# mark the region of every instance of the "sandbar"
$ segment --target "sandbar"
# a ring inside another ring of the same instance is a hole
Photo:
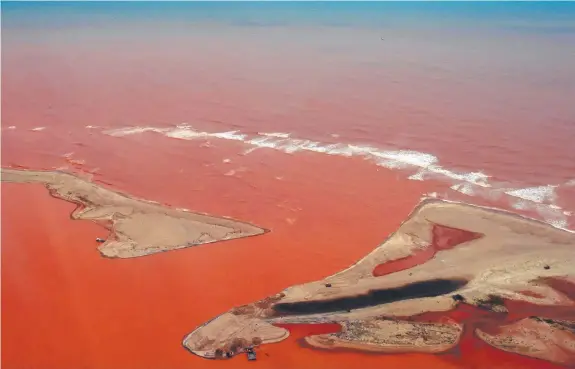
[[[572,328],[575,321],[575,234],[513,213],[495,209],[425,198],[401,226],[379,246],[352,266],[322,280],[293,286],[257,302],[233,308],[192,331],[183,341],[184,346],[193,353],[204,358],[217,359],[230,359],[248,347],[281,341],[289,336],[289,331],[277,325],[337,323],[342,327],[340,332],[309,336],[304,339],[307,346],[326,350],[349,349],[368,352],[391,353],[411,352],[440,353],[456,349],[465,331],[499,349],[570,366],[574,358]],[[553,326],[540,319],[561,319]],[[546,332],[540,336],[532,333],[540,328]],[[532,350],[525,349],[525,345],[536,347]],[[541,347],[553,347],[547,351]]]
[[[59,171],[43,171],[21,170],[2,168],[1,177],[2,182],[27,183],[38,183],[44,185],[52,196],[74,203],[78,205],[71,215],[73,219],[94,221],[110,230],[109,237],[97,248],[102,256],[110,258],[131,258],[227,240],[259,235],[267,232],[267,230],[248,223],[222,217],[218,217],[165,206],[154,202],[136,198],[124,193],[103,187],[89,180],[72,174]]]

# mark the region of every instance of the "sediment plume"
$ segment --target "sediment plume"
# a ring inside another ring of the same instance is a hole
[[[53,196],[79,205],[70,216],[74,219],[95,221],[110,230],[110,236],[97,248],[103,256],[111,258],[131,258],[227,240],[263,234],[267,230],[250,224],[226,218],[207,215],[168,207],[105,188],[91,181],[68,173],[57,171],[42,171],[18,170],[2,168],[1,177],[2,182],[27,183],[38,183],[44,185]]]
[[[342,327],[339,332],[308,336],[304,339],[307,346],[328,350],[345,349],[386,353],[414,352],[439,353],[456,349],[466,333],[496,348],[561,364],[571,365],[574,359],[572,327],[575,323],[575,282],[575,234],[538,221],[500,210],[430,199],[426,199],[417,207],[403,224],[382,244],[354,265],[322,280],[294,286],[258,302],[234,308],[192,331],[184,340],[183,345],[193,353],[205,358],[230,358],[249,347],[281,341],[289,335],[286,324],[317,324],[336,323]],[[526,315],[555,319],[553,324]]]

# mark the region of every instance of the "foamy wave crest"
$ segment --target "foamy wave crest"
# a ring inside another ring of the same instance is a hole
[[[459,183],[449,187],[453,190],[467,195],[472,196],[476,195],[476,193],[472,185],[468,183]]]
[[[126,136],[139,133],[150,132],[164,133],[169,131],[169,129],[164,129],[149,127],[145,127],[135,126],[137,127],[122,128],[103,131],[103,133],[111,136],[118,137]],[[89,127],[92,128],[92,126]]]
[[[136,134],[147,132],[161,133],[168,137],[188,140],[197,139],[203,139],[216,138],[229,140],[244,141],[247,136],[242,134],[238,134],[238,131],[233,131],[213,133],[198,131],[186,124],[180,124],[173,128],[140,127],[142,126],[122,128],[103,131],[103,133],[112,136],[119,137]]]
[[[517,189],[506,191],[508,195],[522,199],[527,200],[538,203],[554,203],[557,197],[555,190],[558,186],[554,185],[546,185],[548,186],[543,186]]]
[[[267,133],[262,133],[258,132],[258,134],[265,136],[271,137],[288,138],[289,138],[290,135],[286,133],[277,132]]]
[[[555,190],[559,186],[553,185],[525,188],[513,188],[490,182],[490,176],[480,171],[472,172],[459,172],[447,169],[441,166],[437,157],[431,154],[410,150],[388,150],[368,145],[344,143],[325,143],[307,139],[293,138],[291,134],[279,132],[266,133],[260,132],[254,135],[244,134],[238,131],[212,132],[205,132],[197,130],[187,124],[181,124],[170,128],[144,127],[130,127],[108,130],[102,133],[112,136],[119,137],[147,132],[159,133],[168,137],[189,140],[221,139],[241,142],[249,147],[243,153],[248,154],[255,150],[268,148],[290,154],[303,151],[346,157],[361,157],[372,162],[377,165],[391,169],[411,170],[412,174],[408,178],[412,180],[422,180],[431,179],[446,180],[452,184],[451,189],[469,196],[480,196],[494,200],[504,197],[509,197],[512,206],[519,210],[535,209],[541,217],[556,227],[563,228],[567,226],[567,218],[571,213],[563,210],[554,204],[557,198]],[[573,185],[570,180],[566,185]]]
[[[518,199],[511,204],[514,209],[521,210],[533,210],[544,220],[548,223],[558,228],[567,229],[568,223],[568,219],[571,214],[569,211],[565,211],[555,205],[547,205],[526,200]]]
[[[478,186],[489,187],[488,176],[481,172],[458,173],[441,167],[436,156],[412,150],[385,150],[374,146],[344,143],[324,143],[307,139],[291,138],[290,134],[277,132],[271,133],[260,133],[251,136],[234,131],[210,133],[196,130],[188,124],[180,124],[173,128],[139,127],[129,127],[109,130],[102,132],[108,135],[119,137],[147,132],[153,132],[162,134],[168,137],[190,140],[199,139],[210,139],[215,138],[238,141],[251,146],[245,153],[250,153],[257,149],[268,148],[291,154],[300,151],[306,151],[346,157],[362,157],[373,162],[377,165],[392,169],[414,169],[418,172],[408,178],[422,180],[435,177],[447,177],[453,180],[471,183]]]

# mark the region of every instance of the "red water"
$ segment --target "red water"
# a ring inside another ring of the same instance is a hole
[[[372,274],[373,276],[378,277],[393,273],[402,270],[408,269],[426,262],[430,260],[435,256],[436,250],[431,246],[430,246],[423,249],[415,251],[409,256],[402,258],[390,261],[385,263],[379,264],[373,269]]]
[[[299,346],[297,330],[283,343],[263,346],[255,364],[240,357],[229,361],[208,361],[192,355],[180,346],[183,337],[197,326],[230,308],[256,301],[292,285],[320,279],[341,270],[365,255],[396,229],[426,192],[446,193],[449,183],[409,181],[402,172],[383,169],[363,160],[308,153],[288,154],[262,149],[243,156],[244,144],[212,139],[210,148],[201,142],[171,139],[152,133],[114,139],[84,126],[168,125],[187,121],[204,130],[285,131],[303,137],[329,137],[330,132],[340,134],[340,141],[372,143],[433,152],[446,162],[466,169],[485,169],[505,180],[534,184],[561,183],[573,177],[572,127],[565,123],[572,109],[561,89],[524,90],[513,104],[492,96],[493,87],[479,78],[460,84],[456,78],[465,68],[438,85],[432,83],[437,74],[410,69],[395,61],[391,70],[362,68],[362,63],[325,56],[316,64],[300,58],[290,49],[285,60],[253,45],[245,45],[246,53],[234,54],[235,46],[207,43],[195,50],[178,38],[174,43],[120,40],[113,41],[70,34],[71,39],[18,42],[8,39],[2,50],[2,165],[39,169],[66,166],[71,170],[93,173],[96,182],[151,200],[196,211],[231,216],[272,230],[266,235],[127,260],[110,260],[99,256],[94,238],[106,236],[97,224],[69,219],[74,205],[49,197],[46,190],[36,185],[2,184],[2,368],[11,369],[121,369],[210,367],[325,368],[387,367],[392,368],[524,368],[526,360],[476,343],[458,356],[412,354],[398,355],[368,355],[355,352],[328,353]],[[575,208],[574,190],[562,188],[560,205]],[[548,117],[557,127],[532,134],[536,123]],[[511,100],[518,89],[507,80],[499,91]],[[509,205],[500,200],[487,201],[460,195],[464,199],[487,205]],[[514,128],[521,119],[528,124],[530,135]],[[42,131],[29,130],[40,125],[48,128]]]
[[[198,325],[233,307],[257,300],[292,285],[322,278],[344,268],[370,251],[399,225],[419,200],[422,192],[441,188],[440,184],[404,180],[391,170],[374,170],[371,164],[360,160],[312,155],[291,156],[271,151],[257,151],[246,157],[231,156],[238,166],[269,161],[277,164],[264,170],[243,172],[240,178],[220,175],[227,167],[220,158],[230,156],[235,149],[229,145],[218,147],[218,152],[186,144],[186,163],[173,159],[183,154],[178,140],[157,140],[154,133],[126,139],[114,151],[122,162],[100,154],[115,139],[102,137],[97,146],[76,146],[90,168],[100,168],[95,178],[136,195],[181,207],[237,217],[271,229],[271,233],[259,237],[188,249],[136,259],[112,260],[99,257],[94,239],[104,236],[102,228],[89,222],[70,220],[69,215],[74,205],[49,197],[46,190],[37,185],[2,184],[2,319],[2,363],[4,368],[79,368],[210,367],[225,366],[226,362],[213,362],[195,357],[181,347],[182,338]],[[499,352],[495,355],[471,354],[456,358],[428,355],[366,355],[354,352],[329,353],[300,347],[295,333],[289,340],[262,348],[257,365],[270,368],[311,366],[316,367],[351,368],[360,362],[364,365],[391,365],[398,368],[412,368],[424,364],[431,368],[510,368],[516,356]],[[33,149],[19,151],[20,162],[39,168],[62,165],[66,159],[34,154],[51,148],[38,145]],[[248,364],[241,358],[235,358],[234,367]],[[203,159],[214,164],[205,167]],[[28,131],[23,137],[34,137]]]
[[[503,302],[509,313],[497,313],[460,302],[455,309],[447,312],[431,312],[412,317],[405,317],[404,319],[422,322],[439,322],[446,323],[453,321],[463,325],[464,331],[459,346],[443,356],[450,357],[463,357],[473,362],[476,367],[492,367],[494,361],[503,368],[559,368],[563,366],[537,359],[521,356],[511,357],[503,351],[495,349],[476,337],[474,331],[478,328],[489,334],[498,334],[500,326],[507,325],[532,316],[570,320],[575,319],[575,311],[572,306],[543,306],[520,301],[507,300]],[[567,290],[572,293],[575,285],[560,279],[552,279],[547,283],[554,286],[559,284],[565,288],[561,292]]]
[[[410,268],[423,263],[433,258],[438,251],[443,250],[447,250],[460,244],[466,242],[482,237],[482,234],[436,224],[432,226],[432,241],[430,245],[422,249],[417,250],[407,257],[394,260],[377,265],[372,272],[373,276],[377,277],[386,275],[391,273]]]

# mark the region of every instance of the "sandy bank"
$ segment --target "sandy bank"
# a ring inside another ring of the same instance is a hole
[[[503,211],[435,200],[424,200],[395,233],[382,244],[354,265],[323,280],[294,286],[258,302],[235,308],[198,328],[186,337],[183,345],[194,353],[208,358],[221,357],[224,352],[240,353],[245,345],[276,342],[289,334],[286,330],[273,324],[340,323],[342,332],[306,337],[308,345],[325,349],[344,348],[375,352],[443,352],[457,346],[466,324],[482,324],[492,318],[496,326],[503,315],[506,325],[525,317],[508,310],[507,300],[530,304],[532,313],[541,307],[547,315],[575,307],[575,303],[565,288],[544,281],[554,280],[569,283],[568,276],[575,276],[575,235],[543,223]],[[466,304],[478,310],[492,312],[484,318],[453,321],[446,314],[461,304]],[[569,355],[556,355],[557,350],[545,352],[507,349],[524,355],[564,364],[570,362]],[[446,312],[445,319],[434,322],[424,322],[409,318],[431,312]],[[384,266],[397,260],[405,261],[392,268]],[[487,335],[476,334],[477,339],[487,339]],[[499,347],[492,338],[489,344]]]
[[[79,205],[71,215],[73,219],[96,221],[110,230],[110,237],[98,248],[103,256],[114,258],[129,258],[142,256],[209,243],[263,234],[267,230],[250,224],[226,218],[207,215],[167,207],[153,202],[135,198],[123,193],[102,187],[90,181],[67,173],[56,171],[39,171],[17,170],[1,168],[1,178],[2,182],[29,183],[41,183],[50,191],[51,195]]]

